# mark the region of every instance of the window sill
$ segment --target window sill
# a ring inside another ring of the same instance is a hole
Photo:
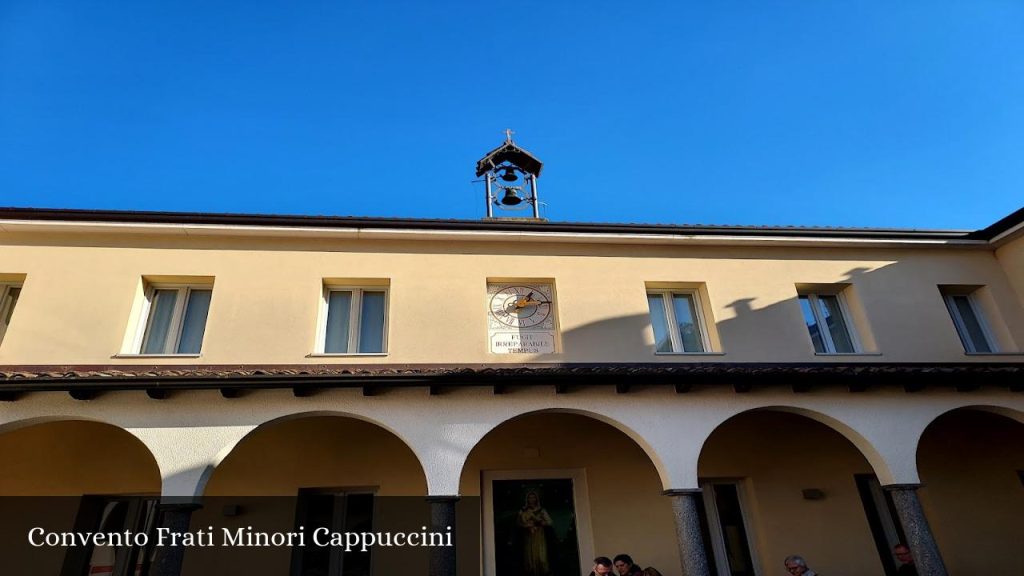
[[[201,354],[145,354],[123,353],[113,355],[112,358],[125,358],[129,359],[142,358],[197,358],[201,357]]]
[[[724,356],[726,352],[717,352],[711,351],[713,352],[655,352],[655,356]]]
[[[383,353],[312,353],[305,356],[308,358],[321,358],[344,357],[384,357],[388,356],[388,353]]]
[[[841,353],[821,353],[815,352],[815,356],[833,357],[860,356],[881,356],[884,355],[880,352],[863,352]]]
[[[1024,356],[1024,352],[965,352],[964,354],[968,356]]]

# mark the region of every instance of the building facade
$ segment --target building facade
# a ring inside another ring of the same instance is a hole
[[[84,523],[83,502],[139,495],[154,501],[152,523],[205,526],[205,515],[231,516],[191,502],[202,497],[330,495],[353,511],[368,498],[402,496],[428,500],[437,525],[450,522],[457,499],[480,497],[479,513],[459,522],[471,534],[403,571],[485,575],[587,573],[593,556],[626,553],[666,574],[781,574],[785,557],[797,553],[824,574],[896,574],[895,543],[909,543],[920,574],[1024,574],[1024,355],[1024,210],[973,232],[846,229],[562,224],[528,220],[457,221],[4,209],[0,211],[0,462],[0,496],[75,496],[55,524],[67,529]],[[233,571],[252,574],[370,573],[358,560],[334,558],[304,572],[287,547],[233,557]],[[132,573],[133,560],[74,549],[35,573]],[[152,574],[201,574],[211,566],[201,550],[166,548],[144,568]],[[371,573],[390,574],[400,568],[380,560]],[[306,510],[284,509],[289,522]]]

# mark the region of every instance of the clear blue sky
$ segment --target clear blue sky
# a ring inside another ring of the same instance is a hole
[[[514,128],[517,142],[546,162],[540,186],[551,220],[678,223],[835,225],[978,228],[1024,205],[1024,1],[632,2],[196,2],[3,0],[0,4],[0,205],[46,207],[471,218],[483,216],[480,184],[472,183],[474,162]]]

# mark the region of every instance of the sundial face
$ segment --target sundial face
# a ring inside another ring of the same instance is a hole
[[[550,291],[546,292],[539,287],[535,287],[523,285],[512,285],[503,288],[496,292],[490,299],[490,315],[499,323],[516,328],[528,328],[536,326],[547,320],[551,312]]]
[[[557,332],[553,300],[554,294],[553,285],[547,283],[527,282],[510,282],[506,283],[489,283],[487,292],[488,320],[488,333],[490,352],[496,354],[549,354],[556,352],[557,342]]]

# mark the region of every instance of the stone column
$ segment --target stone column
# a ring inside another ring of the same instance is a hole
[[[921,484],[886,485],[884,489],[890,492],[895,507],[913,557],[917,572],[921,576],[947,576],[947,571],[920,502],[917,491]]]
[[[456,502],[460,500],[458,496],[431,496],[426,499],[430,503],[431,513],[431,531],[446,534],[450,526],[451,546],[438,546],[430,548],[429,576],[456,576],[456,543],[455,539],[456,525]]]
[[[699,512],[699,506],[703,505],[701,489],[684,490],[667,490],[663,494],[671,499],[683,576],[710,576],[709,569],[702,537]]]
[[[161,515],[160,527],[169,528],[171,532],[183,533],[189,530],[192,513],[202,506],[194,501],[165,501],[157,505]],[[181,546],[165,546],[157,549],[157,554],[149,572],[150,576],[180,576],[185,548]]]

